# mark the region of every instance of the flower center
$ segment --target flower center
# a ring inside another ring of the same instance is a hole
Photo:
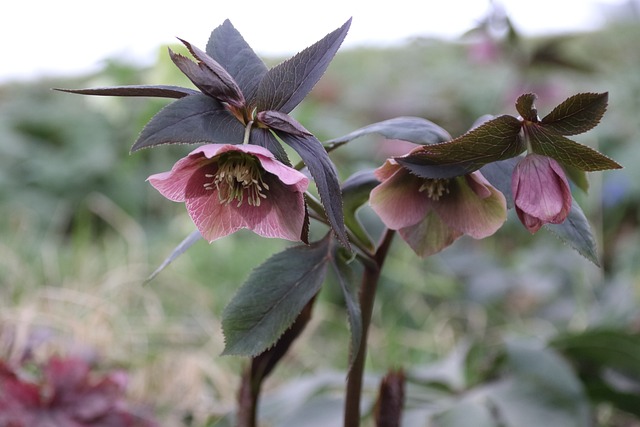
[[[449,179],[425,179],[419,189],[419,192],[426,192],[427,197],[435,201],[439,200],[442,196],[449,193]]]
[[[249,206],[260,206],[262,199],[266,199],[265,191],[270,189],[263,179],[264,171],[261,167],[258,159],[253,156],[237,152],[229,152],[221,155],[218,161],[218,171],[214,174],[205,174],[205,177],[213,180],[204,184],[205,190],[217,190],[220,204],[230,204],[233,200],[237,201],[237,207],[240,207],[245,199]]]

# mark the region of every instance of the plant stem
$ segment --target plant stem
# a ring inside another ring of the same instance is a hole
[[[395,232],[387,229],[384,233],[381,239],[373,258],[376,263],[368,263],[364,265],[364,270],[361,284],[360,295],[360,306],[362,318],[362,337],[360,345],[348,376],[344,414],[344,427],[356,427],[360,425],[360,405],[362,390],[362,385],[366,356],[368,331],[371,320],[377,286],[383,266],[385,260]]]

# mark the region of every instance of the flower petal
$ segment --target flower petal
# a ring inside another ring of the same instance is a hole
[[[503,225],[507,217],[506,200],[503,194],[496,189],[477,171],[463,177],[454,178],[450,182],[450,193],[442,198],[438,202],[433,204],[433,208],[447,225],[456,230],[477,239],[485,238],[493,234]]]
[[[370,196],[370,205],[387,227],[391,229],[396,230],[413,225],[422,220],[428,211],[431,204],[427,196],[419,191],[422,181],[399,166],[394,173],[371,191]],[[378,171],[382,170],[380,177],[388,174],[390,165],[387,161]]]
[[[197,153],[192,155],[191,152],[188,156],[181,159],[175,163],[171,171],[155,174],[148,177],[147,181],[165,197],[170,200],[177,202],[181,202],[185,201],[185,194],[188,182],[194,173],[208,163],[208,160]]]
[[[464,234],[448,226],[435,211],[431,211],[419,222],[411,226],[399,229],[399,234],[418,256],[425,257],[432,255],[441,251],[453,243],[458,238]]]

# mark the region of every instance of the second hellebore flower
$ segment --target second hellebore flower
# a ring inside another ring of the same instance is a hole
[[[399,231],[400,235],[419,256],[425,257],[443,250],[464,234],[479,239],[492,235],[506,221],[506,202],[503,194],[496,189],[477,171],[470,174],[449,179],[425,179],[412,174],[392,159],[388,159],[385,164],[376,170],[376,176],[382,183],[372,190],[370,197],[370,205],[388,228]]]
[[[528,154],[518,163],[514,169],[511,183],[515,209],[520,220],[531,233],[535,233],[546,223],[558,224],[563,222],[570,212],[572,200],[569,184],[562,168],[558,162],[552,158],[537,154]]]
[[[147,179],[161,194],[172,201],[185,202],[189,214],[203,237],[210,242],[244,228],[249,229],[261,236],[282,238],[295,241],[300,240],[304,223],[305,213],[303,194],[310,182],[304,174],[276,160],[269,150],[253,145],[208,144],[196,149],[176,163],[171,171],[152,175]]]

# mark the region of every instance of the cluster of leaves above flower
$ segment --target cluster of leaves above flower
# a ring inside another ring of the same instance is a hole
[[[513,206],[525,227],[534,234],[544,225],[593,262],[598,263],[595,243],[585,216],[572,197],[568,177],[581,189],[587,191],[585,172],[619,168],[615,161],[566,137],[588,131],[598,124],[607,107],[607,94],[584,93],[569,98],[540,120],[534,105],[534,94],[522,95],[515,104],[520,117],[504,115],[486,120],[454,140],[447,131],[426,119],[403,116],[370,125],[323,144],[289,114],[321,77],[346,35],[350,21],[287,61],[268,69],[228,20],[213,31],[205,52],[183,41],[196,62],[169,50],[173,62],[199,90],[170,86],[129,86],[65,91],[93,95],[170,97],[177,99],[150,119],[131,151],[165,144],[204,143],[174,165],[173,170],[148,177],[151,184],[170,200],[184,203],[198,230],[186,239],[165,262],[161,268],[202,236],[210,242],[245,227],[264,237],[277,237],[305,243],[275,255],[255,270],[230,303],[223,319],[228,354],[258,355],[275,344],[313,301],[323,282],[328,265],[333,266],[346,301],[353,338],[352,348],[358,348],[360,337],[360,311],[351,284],[348,262],[355,255],[362,263],[375,262],[377,247],[358,221],[356,211],[368,201],[388,229],[396,231],[420,257],[438,253],[464,234],[479,239],[494,234],[507,219],[507,209]],[[361,171],[341,184],[328,152],[371,132],[416,144],[405,156],[391,158],[375,171]],[[325,222],[333,232],[309,245],[309,217]],[[282,146],[283,142],[299,154],[302,163],[294,168]],[[307,190],[309,179],[301,170],[306,166],[320,195],[320,203]]]

